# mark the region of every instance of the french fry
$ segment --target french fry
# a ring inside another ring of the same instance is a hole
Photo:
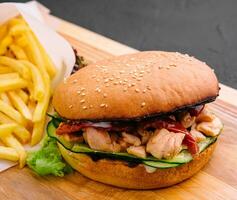
[[[26,25],[26,22],[21,18],[11,18],[13,19],[9,20],[7,24],[9,27],[10,28],[16,25]]]
[[[39,69],[41,69],[45,68],[44,63],[43,57],[42,57],[40,49],[38,47],[36,40],[34,38],[33,34],[30,32],[26,32],[25,37],[26,35],[27,41],[27,48],[30,49],[26,52],[29,54],[27,54],[30,59],[31,57],[31,62],[36,65]]]
[[[12,42],[13,41],[11,36],[7,35],[0,43],[0,55],[6,54],[5,53],[7,50],[7,48]]]
[[[8,25],[4,24],[0,26],[0,41],[4,40],[2,39],[7,35],[8,29],[7,31],[7,26]]]
[[[28,105],[27,105],[33,116],[33,114],[36,106],[36,102],[33,100],[29,100],[28,103]]]
[[[13,72],[13,73],[0,74],[0,80],[7,79],[16,79],[20,78],[18,73]]]
[[[0,127],[0,139],[7,137],[10,133],[11,134],[16,127],[16,124],[14,123],[11,123],[7,124],[1,124]]]
[[[15,91],[9,91],[8,94],[9,97],[14,106],[26,119],[31,120],[32,120],[32,115],[26,104],[24,102],[17,94]]]
[[[13,134],[24,144],[28,142],[30,139],[31,135],[30,133],[24,126],[17,124],[15,129],[13,130]],[[0,123],[4,124],[15,123],[15,121],[7,116],[1,112],[0,113]]]
[[[14,124],[3,124],[1,125],[0,126],[0,138],[1,140],[6,146],[11,147],[15,149],[19,155],[19,164],[20,168],[24,167],[26,160],[26,152],[24,148],[16,138],[11,134],[16,127],[16,125]]]
[[[10,49],[16,57],[17,59],[22,60],[27,60],[27,57],[23,49],[20,47],[14,44],[11,44],[9,47]]]
[[[9,73],[13,72],[14,71],[10,68],[5,66],[0,66],[0,74]]]
[[[24,90],[20,89],[16,91],[17,93],[21,98],[24,102],[26,104],[27,104],[29,97],[28,95]]]
[[[0,92],[4,92],[6,91],[18,89],[25,88],[29,85],[28,82],[20,78],[16,78],[18,79],[0,79]]]
[[[20,35],[20,34],[24,34],[29,31],[30,31],[30,29],[27,25],[23,24],[18,24],[16,25],[11,27],[9,31],[9,34],[13,36]]]
[[[28,61],[20,61],[31,70],[31,74],[33,82],[34,94],[34,99],[39,100],[37,101],[42,101],[44,96],[45,91],[44,82],[43,78],[38,68],[34,65]]]
[[[15,36],[14,39],[14,43],[19,46],[23,48],[27,46],[28,43],[27,40],[26,36],[22,35],[23,36]]]
[[[0,159],[3,159],[13,161],[15,162],[19,160],[19,156],[17,152],[14,148],[8,147],[0,146]]]
[[[34,90],[33,83],[31,82],[29,82],[27,86],[27,88],[29,92],[30,96],[29,94],[29,99],[32,100],[34,99]]]
[[[35,109],[33,116],[33,122],[38,122],[40,121],[45,117],[47,109],[49,104],[50,96],[50,91],[51,93],[49,86],[50,88],[50,83],[48,74],[45,74],[44,79],[45,84],[46,88],[45,89],[45,94],[43,100],[43,101],[38,102]]]
[[[44,132],[45,120],[44,118],[43,120],[38,122],[34,123],[32,135],[31,141],[31,145],[33,146],[39,142],[40,142],[40,141],[42,138]]]
[[[33,33],[33,36],[35,39],[37,45],[41,53],[42,57],[44,61],[44,64],[45,68],[49,75],[51,79],[55,76],[56,72],[57,72],[55,67],[50,58],[47,54],[47,53],[36,37]]]
[[[21,63],[16,60],[15,59],[4,56],[0,56],[0,64],[3,65],[4,65],[11,68],[15,71],[19,73],[24,79],[29,80],[30,80],[30,70],[25,66]]]
[[[16,121],[18,123],[22,125],[25,125],[26,121],[25,120],[20,113],[11,106],[4,102],[5,101],[0,100],[0,111]]]
[[[12,106],[11,102],[6,93],[0,93],[0,98],[6,103],[11,106]]]

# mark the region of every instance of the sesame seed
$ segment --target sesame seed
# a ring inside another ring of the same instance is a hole
[[[171,64],[168,66],[175,67],[177,66],[175,64]]]
[[[134,82],[133,84],[132,82],[131,86],[135,86]]]
[[[93,105],[91,105],[88,107],[93,108]]]
[[[112,84],[116,85],[119,83],[117,82],[115,82]]]
[[[139,89],[135,89],[135,92],[139,93],[140,90]]]
[[[140,74],[139,77],[143,77],[143,74]]]
[[[124,88],[123,91],[126,92],[127,90],[127,88]]]
[[[101,105],[100,103],[100,107],[105,107],[106,104],[102,103]]]
[[[145,87],[149,90],[151,90],[150,86]]]
[[[169,65],[168,67],[167,65],[166,69],[170,69]]]
[[[119,75],[117,78],[116,76],[116,79],[120,79]]]
[[[128,87],[132,87],[132,86],[129,82]]]
[[[63,81],[65,85],[67,82],[67,78],[65,76]]]
[[[126,71],[121,70],[123,71],[119,71],[120,74],[122,74]]]
[[[108,106],[106,103],[105,105],[106,109]]]
[[[87,110],[87,106],[83,106],[84,111],[86,108]]]
[[[81,91],[84,91],[86,89],[83,87],[82,86]]]
[[[78,80],[76,79],[71,82],[73,83],[77,83]]]
[[[107,95],[105,92],[103,95],[104,98],[108,96]]]
[[[137,81],[141,81],[142,79],[141,78],[137,78]]]
[[[110,80],[107,79],[103,82],[106,83]]]
[[[110,81],[113,81],[115,79],[113,78],[109,78]]]
[[[122,81],[119,81],[119,84],[122,84]]]
[[[145,102],[142,102],[141,107],[143,107],[147,104]]]
[[[78,94],[80,94],[82,92],[78,90],[77,93]]]
[[[109,87],[111,85],[107,83],[107,84],[104,85],[107,87]]]
[[[100,92],[101,90],[98,86],[95,90],[95,91]]]
[[[72,108],[73,106],[74,105],[69,105],[69,108]]]
[[[80,103],[84,103],[86,101],[84,99],[80,101]]]
[[[146,91],[146,89],[145,89],[141,92],[145,93]]]
[[[129,80],[125,79],[124,78],[124,82],[127,82]]]
[[[97,75],[93,75],[92,78],[95,78],[96,76]]]
[[[85,93],[81,93],[81,96],[85,96]]]
[[[145,72],[143,69],[142,71],[140,71],[141,74]]]
[[[97,82],[101,81],[99,80],[101,79],[96,79]]]
[[[160,66],[157,68],[161,69],[164,67]]]

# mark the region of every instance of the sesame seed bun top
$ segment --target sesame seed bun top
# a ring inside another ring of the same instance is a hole
[[[167,113],[179,108],[200,103],[209,99],[214,99],[218,94],[219,90],[218,81],[212,69],[202,62],[190,56],[172,52],[152,51],[147,51],[115,57],[111,59],[100,61],[83,68],[59,84],[55,91],[53,98],[53,105],[57,112],[63,117],[68,119],[83,120],[117,120],[141,118],[159,114],[160,113]]]

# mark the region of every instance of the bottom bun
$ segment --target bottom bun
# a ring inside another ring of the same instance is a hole
[[[61,145],[59,143],[59,148],[64,158],[72,167],[83,175],[96,181],[115,186],[124,188],[137,189],[152,189],[165,187],[173,185],[183,181],[184,180],[189,178],[199,171],[209,160],[213,152],[216,145],[216,141],[215,143],[211,145],[196,157],[190,162],[177,167],[170,168],[164,169],[158,169],[152,173],[148,173],[142,163],[134,167],[129,167],[126,162],[121,161],[117,160],[101,159],[97,161],[93,161],[90,157],[84,154],[70,152]]]

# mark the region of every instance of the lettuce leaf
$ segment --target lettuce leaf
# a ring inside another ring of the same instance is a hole
[[[59,150],[57,146],[57,141],[53,138],[46,137],[44,140],[42,147],[38,150],[33,152],[29,152],[28,154],[27,161],[27,165],[34,171],[38,174],[42,176],[47,175],[52,175],[61,177],[65,175],[66,174],[71,173],[73,170],[63,159]]]

